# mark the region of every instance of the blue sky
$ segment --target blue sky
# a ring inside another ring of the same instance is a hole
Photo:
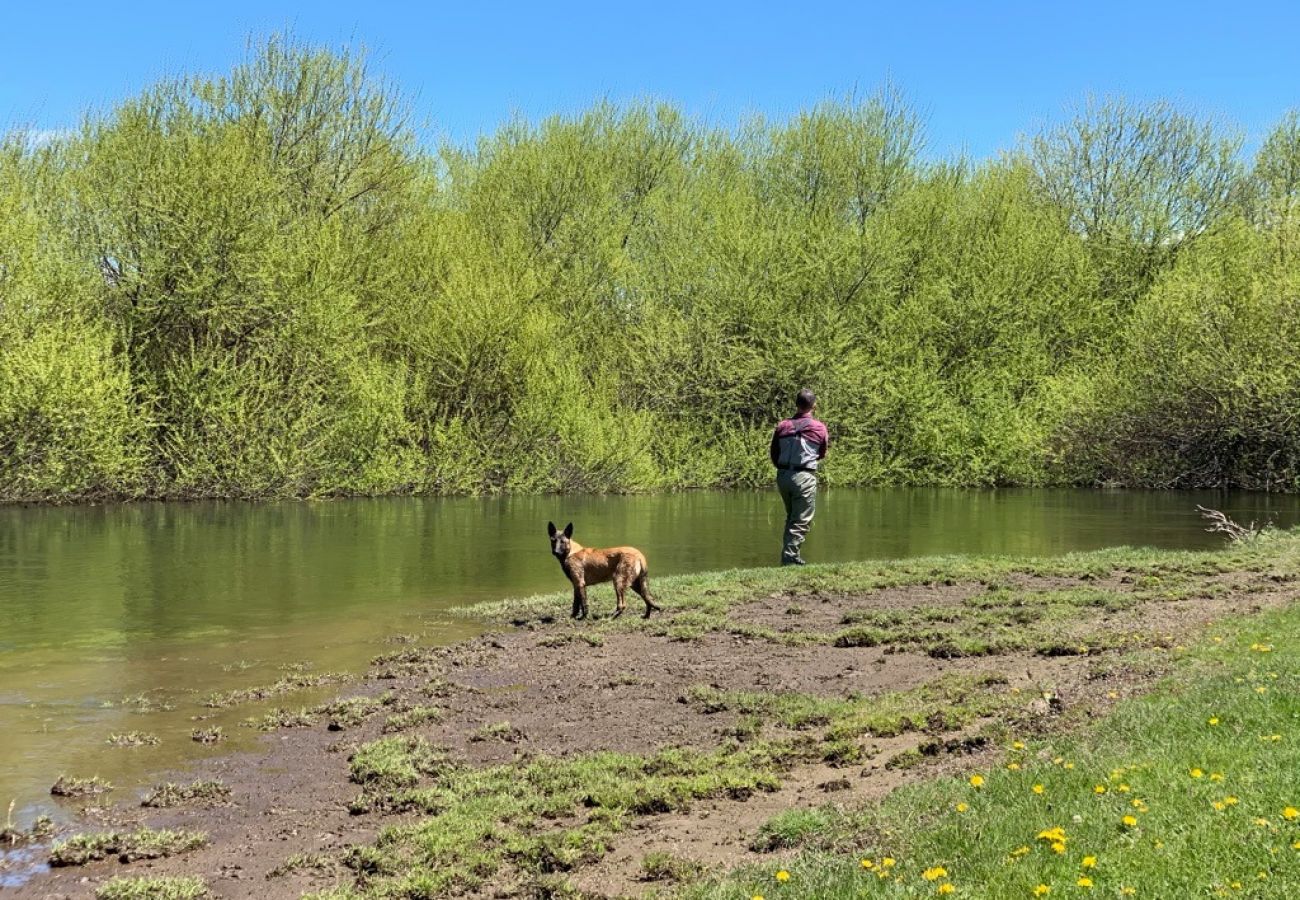
[[[517,113],[530,118],[579,110],[601,96],[620,101],[648,97],[673,101],[691,114],[725,127],[754,112],[780,118],[830,95],[870,91],[889,78],[925,116],[932,154],[964,151],[979,158],[1004,149],[1090,92],[1175,100],[1195,110],[1225,117],[1244,130],[1251,146],[1290,108],[1300,106],[1300,4],[1293,2],[1030,2],[686,3],[513,3],[273,2],[127,2],[116,5],[83,2],[6,4],[0,73],[0,127],[57,130],[73,126],[87,109],[104,109],[168,74],[227,71],[244,54],[247,37],[287,29],[312,43],[366,45],[378,69],[406,91],[433,134],[467,142]]]

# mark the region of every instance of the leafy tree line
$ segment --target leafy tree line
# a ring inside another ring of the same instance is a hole
[[[0,499],[302,496],[412,492],[647,490],[766,483],[769,430],[802,384],[816,389],[836,444],[826,475],[833,483],[1222,485],[1282,490],[1300,489],[1300,117],[1287,115],[1249,159],[1232,130],[1169,106],[1100,99],[991,161],[927,159],[922,124],[895,92],[820,104],[783,122],[752,120],[730,131],[704,127],[666,105],[595,106],[581,115],[508,125],[470,147],[421,145],[399,92],[367,73],[364,59],[276,39],[259,46],[227,77],[168,80],[42,147],[14,135],[0,144]]]

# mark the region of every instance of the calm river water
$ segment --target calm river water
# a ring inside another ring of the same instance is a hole
[[[212,503],[56,508],[0,507],[0,809],[17,800],[16,820],[23,823],[50,807],[49,786],[59,774],[100,775],[118,784],[117,797],[200,756],[250,744],[255,734],[237,723],[258,709],[223,711],[203,725],[221,725],[233,739],[213,749],[189,740],[210,691],[273,682],[287,665],[358,670],[396,634],[417,635],[423,643],[448,642],[476,630],[447,611],[465,603],[565,589],[566,583],[548,552],[544,524],[576,522],[576,539],[588,545],[635,544],[647,552],[654,575],[772,564],[779,556],[780,503],[773,492],[705,492],[645,497],[521,497],[486,499],[389,499],[259,505]],[[1222,540],[1204,532],[1195,503],[1225,509],[1238,520],[1271,518],[1284,527],[1300,522],[1300,498],[1259,495],[1032,490],[844,489],[824,490],[805,557],[814,562],[959,553],[1041,555],[1127,544],[1177,548],[1214,547]],[[155,733],[162,743],[133,749],[107,746],[108,735],[133,730]],[[314,698],[297,694],[279,703],[297,706]]]

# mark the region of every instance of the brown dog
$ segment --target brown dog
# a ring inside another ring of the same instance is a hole
[[[629,586],[641,596],[647,606],[643,617],[649,619],[651,611],[661,609],[652,601],[649,591],[646,557],[637,549],[630,547],[599,549],[584,548],[572,539],[573,527],[571,522],[560,532],[553,522],[548,522],[548,531],[553,555],[559,560],[562,569],[574,587],[572,618],[584,619],[588,612],[586,587],[612,580],[617,600],[614,618],[620,616],[626,609],[625,592]]]

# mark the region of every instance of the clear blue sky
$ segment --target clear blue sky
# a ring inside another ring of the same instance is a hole
[[[314,43],[366,45],[380,69],[404,90],[436,133],[466,142],[518,112],[530,118],[580,109],[601,96],[622,100],[651,97],[673,101],[692,114],[727,127],[753,111],[781,117],[829,95],[869,91],[890,78],[925,115],[933,154],[964,150],[979,158],[1006,147],[1090,92],[1168,98],[1237,123],[1253,146],[1286,109],[1300,105],[1300,3],[1143,0],[1088,2],[782,2],[497,3],[289,2],[14,2],[5,4],[0,59],[0,131],[19,126],[52,131],[70,127],[90,108],[105,108],[170,73],[225,72],[243,55],[247,37],[286,29]]]

